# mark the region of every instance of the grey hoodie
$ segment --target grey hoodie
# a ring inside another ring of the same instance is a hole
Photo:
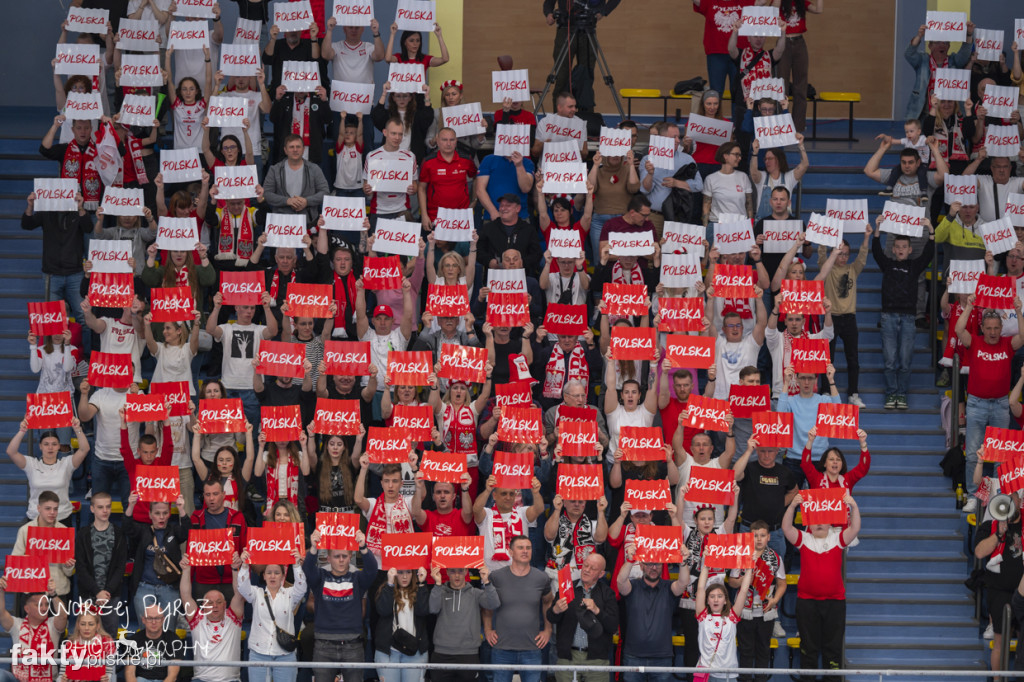
[[[468,582],[461,590],[455,590],[446,583],[440,586],[435,586],[429,597],[429,612],[438,615],[437,623],[434,632],[434,650],[438,653],[449,655],[470,655],[478,653],[481,641],[480,635],[482,624],[480,608],[493,609],[500,607],[500,600],[493,584],[487,583],[482,589],[474,588]]]

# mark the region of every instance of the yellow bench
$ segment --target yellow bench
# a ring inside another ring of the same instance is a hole
[[[627,100],[627,118],[631,118],[631,104],[633,99],[661,99],[663,103],[663,118],[667,118],[667,98],[662,95],[660,89],[642,88],[623,88],[619,90],[619,96]]]
[[[1013,639],[1010,643],[1010,651],[1015,652],[1017,648],[1017,640]],[[994,641],[989,639],[988,646],[990,650],[994,649]]]
[[[857,141],[854,135],[854,104],[861,102],[861,94],[852,92],[819,92],[815,99],[811,100],[812,106],[812,133],[808,140]],[[844,138],[838,137],[818,137],[816,132],[817,122],[817,112],[818,102],[847,103],[849,108],[848,119],[848,136]]]

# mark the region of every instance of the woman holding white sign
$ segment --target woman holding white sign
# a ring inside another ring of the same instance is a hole
[[[783,186],[788,189],[791,197],[795,191],[796,186],[809,168],[809,160],[803,141],[805,136],[796,132],[796,137],[799,142],[798,147],[801,158],[800,163],[791,171],[785,153],[779,149],[765,149],[764,160],[764,173],[758,169],[759,142],[755,139],[752,143],[749,173],[751,181],[756,186],[755,214],[754,219],[758,220],[771,216],[772,208],[770,200],[772,192],[776,187]]]
[[[744,215],[752,219],[754,215],[753,187],[747,175],[737,171],[743,156],[738,142],[730,141],[721,145],[715,153],[715,160],[721,164],[720,170],[707,177],[704,182],[702,220],[706,228],[712,223],[717,223],[722,214]]]
[[[403,31],[400,41],[400,52],[396,53],[392,52],[394,45],[395,36],[398,30],[398,23],[393,23],[390,28],[390,36],[385,51],[385,59],[387,63],[422,64],[424,68],[439,67],[449,62],[449,53],[443,38],[440,25],[435,22],[433,31],[436,37],[441,53],[441,57],[434,57],[422,52],[422,37],[419,31]]]
[[[173,47],[169,47],[166,52],[165,65],[168,85],[174,87],[175,96],[172,103],[174,138],[173,149],[200,148],[203,129],[202,120],[207,110],[207,102],[197,80],[188,75],[175,85],[172,69],[172,56],[175,51]],[[212,94],[213,72],[209,47],[203,47],[205,63],[205,91]]]

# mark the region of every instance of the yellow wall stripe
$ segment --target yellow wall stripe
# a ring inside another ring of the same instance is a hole
[[[435,3],[438,22],[442,29],[442,34],[449,51],[450,61],[442,67],[429,69],[429,80],[431,87],[430,97],[436,108],[441,106],[440,84],[451,79],[463,80],[463,16],[464,0],[444,0]],[[440,56],[441,52],[435,35],[431,32],[429,55]]]

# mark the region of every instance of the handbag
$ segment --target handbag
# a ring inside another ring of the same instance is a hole
[[[276,641],[279,647],[289,653],[295,651],[298,642],[296,636],[282,629],[276,622],[267,590],[264,590],[264,596],[270,616],[274,624],[276,635]]]
[[[393,609],[394,614],[393,617],[392,648],[398,651],[405,656],[413,656],[419,653],[418,640],[416,636],[402,628],[397,626],[397,603]]]
[[[180,568],[167,556],[165,548],[159,545],[157,539],[154,528],[153,545],[154,556],[153,561],[153,569],[159,579],[166,584],[171,585],[176,585],[180,582],[181,572]]]

